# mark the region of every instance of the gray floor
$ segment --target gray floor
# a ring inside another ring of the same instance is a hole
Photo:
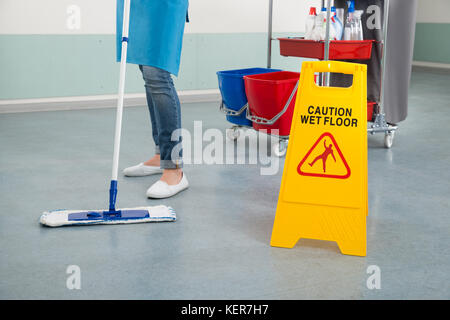
[[[319,298],[330,299],[413,299],[450,298],[449,251],[450,131],[448,125],[450,117],[450,74],[415,72],[412,79],[409,118],[401,124],[392,150],[384,150],[381,135],[369,137],[369,182],[368,255],[362,258],[341,255],[335,243],[301,240],[294,249],[273,248],[269,246],[281,175],[261,176],[257,165],[189,165],[185,170],[191,184],[190,189],[168,200],[158,201],[145,199],[145,191],[158,177],[119,178],[119,203],[120,207],[162,204],[172,205],[177,211],[179,220],[175,223],[77,227],[51,229],[39,226],[38,218],[43,210],[62,208],[91,209],[106,207],[112,150],[112,140],[115,111],[110,109],[13,114],[0,114],[0,298],[19,299],[287,299]],[[146,108],[141,107],[125,109],[121,168],[138,162],[149,156],[152,150]],[[203,120],[203,128],[229,128],[215,103],[183,105],[183,125],[190,129],[194,120]],[[81,290],[66,289],[66,267],[77,264],[81,269]],[[370,290],[366,287],[367,269],[372,264],[381,268],[381,290]]]

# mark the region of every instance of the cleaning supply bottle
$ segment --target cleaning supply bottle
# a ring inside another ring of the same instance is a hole
[[[309,13],[309,14],[306,20],[305,31],[305,39],[311,39],[315,24],[315,20],[317,15],[315,7],[311,7]]]
[[[341,22],[342,26],[343,29],[344,25],[345,19],[344,21],[345,9],[343,8],[336,8],[336,15],[340,22]]]
[[[327,10],[326,8],[322,8],[321,12],[322,20],[322,27],[320,40],[325,40],[326,35],[327,17]],[[336,29],[334,25],[335,21],[333,17],[333,13],[331,11],[330,18],[329,38],[329,40],[337,40]],[[332,11],[332,7],[330,10]]]
[[[315,17],[315,22],[313,30],[311,34],[311,40],[319,41],[321,38],[323,31],[323,18],[321,14],[320,14]]]
[[[321,12],[321,19],[322,23],[321,36],[321,40],[325,40],[326,24],[327,13],[327,9],[326,7],[322,7]]]
[[[353,20],[354,26],[354,30],[353,39],[351,40],[363,40],[363,33],[362,22],[361,18],[364,11],[362,10],[355,10],[354,13]]]
[[[346,21],[344,27],[344,40],[353,40],[354,29],[355,27],[353,19],[355,9],[354,8],[354,3],[353,1],[349,1],[348,12]]]
[[[343,30],[343,26],[342,22],[339,18],[336,13],[336,8],[334,7],[331,8],[332,16],[331,20],[332,24],[333,29],[334,27],[335,33],[335,40],[341,40],[342,38]]]

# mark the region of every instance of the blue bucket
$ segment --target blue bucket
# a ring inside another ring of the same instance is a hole
[[[245,91],[245,87],[243,77],[249,75],[281,71],[277,69],[257,68],[251,68],[247,69],[243,69],[223,71],[217,72],[219,84],[219,88],[221,93],[223,102],[225,107],[231,110],[237,111],[241,110],[243,106],[247,104],[247,99]],[[226,117],[227,121],[240,126],[252,126],[252,122],[246,118],[246,112],[245,110],[239,115],[227,115]]]

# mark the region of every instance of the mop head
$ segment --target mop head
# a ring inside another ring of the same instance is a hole
[[[162,205],[158,206],[146,207],[128,208],[120,209],[121,215],[118,217],[105,215],[105,210],[60,210],[44,212],[40,218],[40,223],[50,227],[56,227],[72,225],[83,225],[106,224],[125,224],[138,223],[155,222],[176,221],[176,213],[172,208]]]

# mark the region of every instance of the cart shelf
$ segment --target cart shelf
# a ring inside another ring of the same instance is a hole
[[[288,56],[319,59],[320,60],[324,60],[324,51],[325,41],[306,40],[306,39],[299,37],[292,37],[288,38],[277,38],[280,42],[280,54],[283,56]],[[359,60],[366,60],[371,58],[372,47],[375,40],[365,40],[357,41],[341,40],[339,41],[330,41],[329,54],[329,60],[348,60],[352,59]]]

